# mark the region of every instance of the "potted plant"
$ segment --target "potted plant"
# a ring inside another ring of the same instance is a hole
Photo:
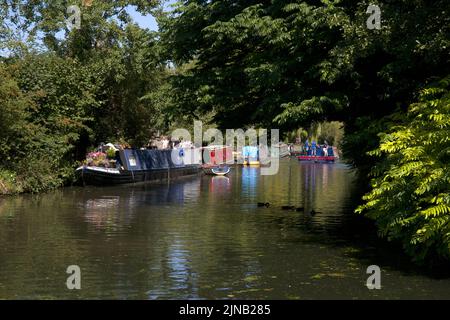
[[[110,148],[106,151],[107,158],[109,163],[109,166],[113,168],[116,167],[116,151],[114,149]]]

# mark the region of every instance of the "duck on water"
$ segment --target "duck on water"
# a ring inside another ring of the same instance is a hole
[[[297,207],[289,205],[280,206],[282,210],[290,210],[300,212],[304,212],[306,208],[302,207]],[[262,202],[258,202],[257,205],[259,207],[270,207],[270,203],[266,202],[267,203]],[[313,209],[309,212],[311,216],[312,215],[315,215],[322,212],[316,211]]]

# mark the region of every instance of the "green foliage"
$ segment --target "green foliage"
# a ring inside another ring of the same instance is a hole
[[[423,91],[419,103],[413,104],[406,114],[406,107],[417,100],[416,91],[450,74],[450,1],[436,0],[432,6],[427,1],[358,1],[242,0],[212,1],[196,0],[178,1],[173,12],[164,13],[156,8],[161,1],[133,0],[93,1],[91,6],[83,6],[83,0],[75,0],[70,3],[82,8],[81,28],[70,30],[66,25],[68,1],[5,0],[0,5],[0,56],[0,76],[0,193],[37,192],[70,182],[76,161],[83,157],[89,147],[100,142],[123,141],[140,148],[157,132],[164,133],[178,126],[192,129],[192,120],[201,119],[207,126],[223,128],[276,126],[287,132],[305,128],[289,137],[308,136],[337,145],[342,140],[345,158],[364,173],[377,161],[373,190],[366,197],[366,204],[360,208],[376,220],[383,236],[404,241],[406,249],[420,259],[435,250],[443,257],[448,257],[448,92],[448,79]],[[128,6],[134,6],[142,13],[152,12],[158,17],[161,33],[140,29],[126,12]],[[370,31],[366,26],[368,4],[379,4],[382,10],[382,29]],[[370,158],[365,151],[373,149],[378,158]],[[345,126],[345,137],[341,137],[340,123]],[[380,146],[377,134],[385,131]]]
[[[21,156],[25,155],[20,151],[23,144],[23,132],[27,130],[33,131],[34,128],[29,127],[27,124],[27,119],[29,116],[27,109],[31,104],[31,100],[21,92],[17,84],[12,77],[7,67],[2,63],[0,63],[0,106],[1,110],[0,115],[0,161],[4,164],[12,159],[13,156]]]
[[[23,191],[17,187],[17,181],[15,173],[11,171],[3,169],[0,169],[0,195],[11,194],[17,193]]]
[[[7,193],[24,192],[37,192],[60,186],[73,174],[73,167],[69,155],[73,148],[73,142],[77,135],[77,125],[70,121],[64,121],[59,113],[51,109],[51,104],[38,104],[38,99],[46,96],[37,86],[35,91],[23,92],[9,72],[20,73],[16,65],[8,68],[1,64],[0,73],[3,80],[0,89],[0,105],[2,109],[0,120],[0,171],[5,172],[13,172],[15,184],[9,183],[10,187],[1,192]],[[47,117],[39,117],[40,109],[44,113],[49,110]]]
[[[178,1],[174,11],[160,18],[162,44],[166,58],[174,63],[178,70],[170,78],[172,93],[169,111],[171,116],[188,115],[199,118],[210,114],[221,129],[251,126],[276,127],[288,132],[300,128],[313,132],[315,123],[338,121],[344,123],[345,133],[342,143],[345,158],[365,175],[376,162],[384,158],[371,158],[366,152],[379,146],[378,133],[398,129],[400,137],[391,132],[384,139],[393,139],[392,146],[385,140],[382,152],[391,161],[403,161],[393,173],[396,189],[386,189],[384,201],[375,203],[386,208],[378,215],[372,214],[380,226],[381,233],[393,238],[401,238],[410,252],[415,250],[422,255],[430,242],[437,245],[441,253],[447,250],[445,242],[436,239],[446,237],[444,224],[445,201],[434,197],[446,192],[433,184],[435,180],[444,175],[448,165],[437,152],[446,152],[435,122],[447,120],[442,114],[431,114],[419,125],[420,118],[412,108],[407,115],[414,121],[410,129],[403,119],[408,105],[417,100],[416,92],[433,81],[446,77],[450,72],[450,1],[438,0],[431,5],[425,1],[299,1],[250,1],[246,0],[214,1]],[[369,30],[366,25],[367,16],[366,9],[369,4],[378,4],[383,12],[381,30]],[[436,215],[437,219],[430,219],[425,232],[417,219],[418,228],[400,227],[402,217],[423,211],[422,219]],[[433,146],[414,145],[428,140],[435,141]],[[386,172],[384,160],[375,172]],[[431,188],[421,196],[415,194],[414,190],[425,190]],[[408,158],[420,156],[422,162],[416,163]],[[410,136],[401,134],[413,134],[416,142],[409,143]],[[428,230],[441,230],[432,236]],[[414,233],[419,230],[425,235],[419,237]],[[435,136],[429,138],[427,130],[432,131]],[[421,100],[428,99],[427,93],[423,93]]]
[[[32,96],[36,107],[30,111],[34,122],[44,125],[53,132],[64,138],[68,144],[78,139],[80,134],[85,131],[91,132],[87,124],[92,123],[95,110],[102,105],[96,98],[98,87],[90,70],[76,60],[69,58],[61,58],[53,54],[44,54],[28,56],[19,62],[17,79],[22,90]]]
[[[368,159],[362,155],[377,143],[376,135],[379,131],[367,131],[359,136],[356,130],[361,119],[373,123],[389,115],[399,107],[404,107],[413,101],[415,91],[437,77],[441,78],[449,74],[450,20],[450,2],[442,0],[431,6],[423,1],[252,1],[234,0],[230,1],[180,1],[174,11],[160,19],[163,45],[167,57],[181,69],[188,63],[189,67],[171,77],[174,99],[173,114],[191,114],[199,116],[213,111],[215,121],[221,128],[232,128],[250,125],[267,127],[274,126],[287,130],[308,127],[312,122],[329,121],[345,121],[347,135],[351,135],[351,145],[364,148],[349,150],[348,159],[356,165],[364,165]],[[379,4],[382,10],[382,30],[369,30],[366,26],[368,4]]]
[[[115,150],[111,148],[106,151],[107,157],[109,159],[115,159]]]
[[[115,141],[121,138],[136,146],[145,145],[158,129],[164,129],[168,126],[163,120],[164,99],[167,99],[168,93],[165,86],[168,71],[164,65],[159,62],[158,48],[154,34],[131,24],[125,30],[124,34],[120,38],[120,45],[101,49],[91,54],[91,58],[85,62],[96,75],[96,79],[101,81],[101,89],[97,98],[104,103],[104,107],[97,113],[96,117],[99,130],[95,133],[98,141]]]
[[[342,140],[344,131],[343,127],[343,123],[335,121],[329,122],[323,121],[325,122],[313,122],[310,126],[305,129],[301,128],[289,132],[286,136],[288,138],[288,142],[292,142],[296,141],[296,138],[300,138],[302,142],[305,142],[307,138],[311,141],[316,141],[320,144],[324,144],[325,142],[329,145],[340,147]]]
[[[325,141],[330,145],[337,146],[335,147],[339,147],[341,146],[344,130],[343,126],[345,125],[341,122],[338,122],[334,121],[332,122],[325,122],[320,124],[320,131],[318,135],[318,139],[319,143],[324,143]]]
[[[380,134],[381,142],[379,147],[370,153],[374,156],[382,157],[382,162],[372,171],[375,177],[372,181],[372,191],[364,197],[365,204],[358,208],[358,212],[367,212],[367,215],[376,220],[381,234],[391,240],[398,239],[402,241],[406,250],[417,260],[422,260],[435,253],[442,258],[450,258],[450,123],[450,76],[435,85],[428,87],[422,91],[418,102],[411,105],[403,123],[394,127],[386,133]]]
[[[124,9],[133,4],[140,12],[148,13],[157,5],[157,1],[94,1],[91,6],[82,6],[82,1],[73,1],[70,5],[79,5],[82,10],[81,29],[68,30],[65,24],[67,1],[24,1],[8,0],[6,5],[0,5],[0,25],[2,45],[0,53],[9,55],[2,65],[1,98],[2,114],[0,120],[1,137],[0,144],[1,161],[0,170],[14,173],[17,187],[12,192],[38,192],[72,182],[76,161],[84,157],[88,148],[101,142],[124,141],[139,147],[145,144],[158,129],[168,127],[163,118],[159,103],[165,98],[158,91],[165,83],[167,68],[160,61],[156,33],[138,27]],[[8,81],[3,81],[3,72]],[[169,89],[164,89],[166,96]]]
[[[127,12],[128,7],[133,6],[141,13],[149,13],[155,9],[160,1],[136,0],[104,1],[94,1],[88,6],[81,0],[72,1],[69,5],[78,5],[81,10],[81,29],[69,29],[66,24],[68,2],[63,0],[51,1],[24,1],[8,0],[6,8],[0,6],[1,21],[8,21],[2,26],[11,34],[22,34],[23,45],[27,47],[24,54],[16,56],[37,64],[42,57],[36,52],[41,52],[43,48],[51,55],[59,57],[60,61],[48,59],[43,67],[38,66],[37,73],[32,82],[39,82],[38,86],[54,97],[54,101],[45,101],[46,107],[66,111],[70,114],[75,109],[74,117],[69,120],[83,132],[82,144],[121,139],[128,141],[133,145],[140,146],[148,142],[149,137],[160,128],[156,126],[168,126],[162,120],[155,93],[165,82],[167,72],[164,64],[160,62],[156,33],[137,26]],[[52,83],[55,74],[64,75],[59,83]],[[56,91],[60,83],[67,85],[66,90]],[[49,115],[40,111],[39,116],[44,119]],[[27,77],[33,78],[33,74],[25,75],[21,74],[22,78]],[[66,71],[72,78],[64,77]],[[34,88],[25,87],[26,91]],[[23,78],[24,82],[31,81]]]

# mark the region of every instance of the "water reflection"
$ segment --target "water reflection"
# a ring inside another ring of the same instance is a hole
[[[440,297],[449,299],[449,280],[438,281],[415,272],[405,276],[402,270],[383,262],[377,253],[372,238],[367,239],[365,230],[355,223],[355,216],[351,213],[353,180],[351,172],[343,164],[325,165],[286,160],[281,162],[279,175],[273,176],[260,176],[258,167],[235,168],[227,177],[202,176],[161,184],[107,188],[71,188],[35,197],[26,196],[4,199],[0,204],[0,298],[108,298],[131,299],[195,298],[202,299],[233,298],[275,299],[286,298],[376,298],[380,293],[370,291],[362,285],[366,279],[365,268],[371,264],[380,264],[385,271],[383,298],[413,297],[418,298]],[[80,264],[83,276],[83,291],[68,292],[64,287],[67,265]],[[282,205],[305,207],[306,212],[280,210]],[[270,208],[256,206],[256,202],[270,202]],[[321,213],[314,216],[307,214],[312,208]]]
[[[257,194],[258,188],[257,190],[258,182],[261,177],[260,172],[260,168],[254,167],[243,167],[241,170],[242,187],[242,191],[243,195],[253,198],[255,198],[258,196]]]
[[[215,177],[211,177],[211,179],[209,183],[209,189],[212,194],[222,194],[227,193],[231,191],[231,183],[229,178],[224,176],[213,176]]]
[[[200,181],[196,180],[183,183],[176,183],[161,185],[146,185],[117,188],[107,188],[103,189],[95,188],[89,188],[80,193],[83,195],[77,199],[79,211],[84,213],[84,220],[98,229],[112,229],[116,231],[131,224],[138,209],[145,206],[149,209],[149,213],[154,212],[160,206],[167,206],[182,205],[186,202],[196,201],[199,195],[200,189]]]

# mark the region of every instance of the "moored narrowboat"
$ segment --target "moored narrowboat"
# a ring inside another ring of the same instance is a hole
[[[310,146],[306,141],[303,151],[296,155],[299,161],[309,161],[320,162],[331,163],[335,162],[338,158],[336,155],[335,148],[331,146],[327,145],[322,146],[318,145],[313,141]]]
[[[298,156],[299,161],[306,161],[323,162],[335,162],[336,158],[335,156]]]
[[[116,167],[104,167],[89,165],[82,166],[77,169],[77,173],[84,184],[102,186],[168,180],[175,179],[180,177],[199,174],[201,167],[201,149],[148,150],[126,149],[118,151],[120,156]]]
[[[228,174],[231,170],[232,169],[228,166],[204,166],[203,169],[204,173],[208,175],[224,176]]]
[[[260,159],[259,148],[256,146],[245,146],[242,151],[244,160],[243,163],[244,166],[260,166],[261,164]]]

